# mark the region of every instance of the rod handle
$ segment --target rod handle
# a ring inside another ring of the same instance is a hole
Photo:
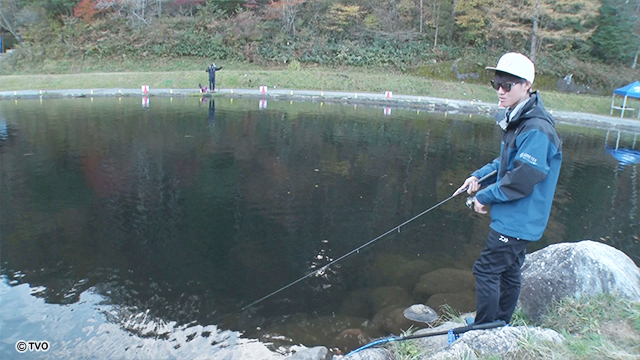
[[[491,323],[474,324],[463,327],[453,329],[454,334],[459,334],[474,330],[483,330],[495,328],[500,327],[506,326],[506,322],[503,320],[496,320],[498,321],[490,322]]]

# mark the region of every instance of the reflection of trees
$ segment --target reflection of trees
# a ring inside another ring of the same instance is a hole
[[[73,301],[82,290],[97,283],[115,302],[147,308],[171,320],[204,322],[243,303],[255,300],[345,253],[449,196],[468,174],[498,155],[501,132],[491,120],[443,119],[441,115],[383,118],[377,109],[348,113],[345,106],[325,106],[326,112],[318,113],[312,104],[303,104],[296,110],[277,110],[276,103],[267,111],[241,111],[217,103],[215,126],[209,126],[197,107],[157,101],[149,112],[132,112],[133,105],[115,100],[102,100],[94,107],[87,102],[54,102],[46,108],[47,121],[33,117],[44,110],[38,105],[19,107],[7,118],[20,118],[19,135],[7,150],[2,166],[0,196],[11,207],[2,207],[3,252],[9,268],[27,273],[24,280],[51,289],[45,296],[51,302]],[[392,252],[414,259],[419,254],[440,254],[457,259],[470,258],[467,245],[484,244],[489,219],[473,215],[464,206],[461,196],[351,259],[326,277],[316,277],[275,300],[284,312],[298,311],[300,304],[332,306],[343,298],[342,290],[366,285],[358,272],[377,252]],[[600,135],[565,133],[565,162],[548,231],[540,244],[600,237],[610,233],[601,220],[611,209],[600,206],[611,199],[611,172],[604,154],[593,155],[593,149],[601,149]]]

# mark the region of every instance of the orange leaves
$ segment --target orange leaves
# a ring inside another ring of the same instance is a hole
[[[100,11],[96,8],[96,4],[95,0],[82,0],[74,9],[74,16],[81,19],[86,22],[90,22]]]

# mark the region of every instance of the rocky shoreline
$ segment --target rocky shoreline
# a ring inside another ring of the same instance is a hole
[[[569,297],[577,298],[602,294],[615,294],[616,297],[625,298],[636,302],[640,301],[640,270],[626,254],[608,245],[588,240],[578,242],[554,244],[527,255],[522,274],[523,282],[519,305],[528,319],[537,323],[555,301]],[[565,337],[554,330],[529,326],[506,326],[487,330],[478,330],[466,332],[457,339],[449,339],[447,335],[430,336],[415,340],[415,345],[424,357],[430,359],[477,359],[478,355],[516,358],[523,341],[533,338],[542,343],[564,343]],[[348,356],[334,355],[325,347],[315,347],[310,349],[301,349],[291,356],[283,358],[294,360],[391,360],[397,358],[392,350],[385,347],[369,348]],[[465,326],[456,322],[447,322],[435,328],[419,330],[413,334],[426,334]],[[348,352],[354,349],[340,349]]]

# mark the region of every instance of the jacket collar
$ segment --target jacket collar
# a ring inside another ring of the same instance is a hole
[[[555,126],[555,122],[553,118],[544,108],[540,97],[536,90],[531,95],[529,99],[520,103],[510,112],[505,113],[505,117],[498,121],[498,125],[505,131],[509,128],[517,125],[523,121],[534,117],[543,119],[547,121],[552,125]]]

